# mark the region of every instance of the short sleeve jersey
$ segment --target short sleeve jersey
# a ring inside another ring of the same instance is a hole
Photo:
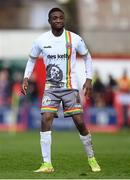
[[[68,31],[64,29],[64,30],[61,36],[54,36],[51,31],[42,34],[33,44],[32,50],[31,51],[30,56],[35,58],[42,54],[46,68],[46,84],[45,89],[49,89],[50,87],[57,88],[77,89],[76,72],[76,52],[77,52],[81,55],[85,55],[89,52],[82,38],[78,35],[72,32]]]

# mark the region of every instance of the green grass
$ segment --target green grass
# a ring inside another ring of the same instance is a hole
[[[87,178],[95,179],[93,178],[102,179],[114,179],[118,178],[123,179],[130,178],[130,132],[126,131],[121,132],[116,134],[93,134],[93,143],[96,154],[98,161],[102,168],[102,171],[98,173],[92,173],[88,165],[87,159],[82,145],[76,132],[53,132],[52,158],[53,164],[55,171],[53,174],[34,173],[33,170],[37,169],[40,165],[41,161],[41,154],[39,142],[39,132],[28,132],[15,134],[4,133],[0,133],[0,178],[7,179],[30,179],[28,178],[35,179],[59,179],[70,178],[77,179],[89,179]]]

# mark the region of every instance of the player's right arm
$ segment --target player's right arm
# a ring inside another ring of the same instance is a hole
[[[36,58],[29,57],[28,61],[26,65],[24,76],[23,82],[22,85],[22,92],[25,96],[27,93],[27,91],[29,83],[28,84],[29,78],[30,78],[34,68],[36,60]]]
[[[33,44],[29,58],[27,62],[25,70],[24,75],[22,86],[22,92],[25,96],[27,93],[27,91],[29,83],[29,78],[30,78],[34,68],[36,61],[37,57],[40,55],[41,51],[40,47],[39,46],[39,42],[38,40],[33,43]]]

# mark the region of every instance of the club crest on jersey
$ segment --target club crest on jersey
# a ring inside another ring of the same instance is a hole
[[[70,43],[66,43],[66,48],[68,49],[72,48],[72,44]]]

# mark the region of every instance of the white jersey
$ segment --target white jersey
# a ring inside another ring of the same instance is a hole
[[[37,58],[41,53],[46,67],[46,82],[45,89],[54,88],[62,88],[73,89],[77,89],[76,70],[76,53],[77,51],[80,55],[84,55],[88,54],[88,50],[82,38],[78,35],[72,32],[68,31],[64,29],[64,30],[61,36],[54,36],[52,32],[50,31],[44,33],[35,41],[31,50],[30,55],[31,58]]]

